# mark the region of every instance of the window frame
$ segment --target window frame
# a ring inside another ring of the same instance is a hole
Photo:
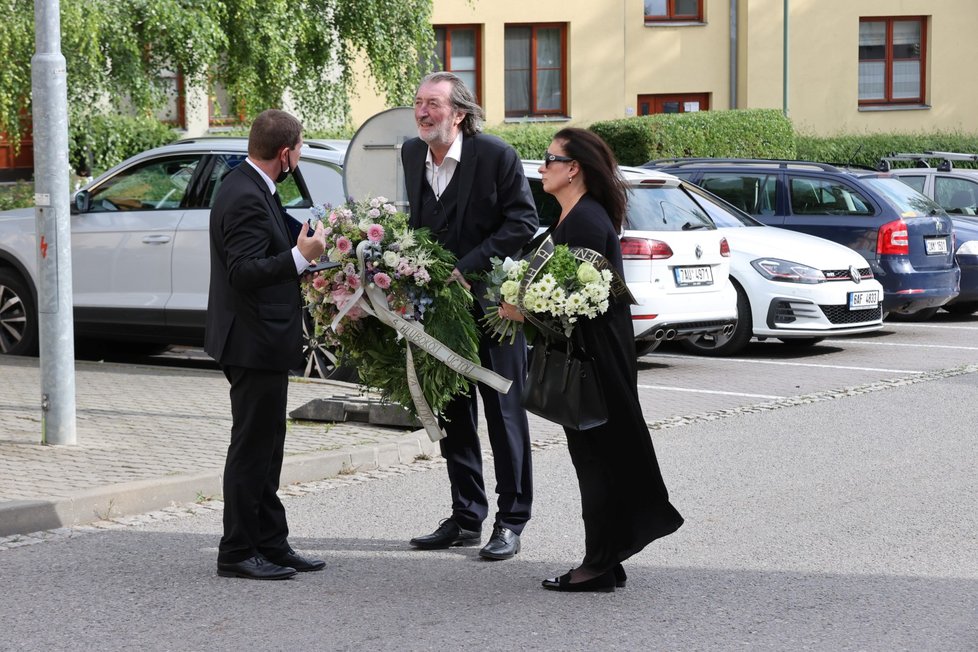
[[[525,110],[513,111],[505,110],[505,118],[560,117],[567,116],[568,94],[568,62],[567,57],[568,23],[555,22],[545,23],[508,23],[504,25],[504,51],[506,40],[506,31],[511,28],[530,28],[531,32],[530,38],[529,69],[530,90],[529,97],[530,106]],[[536,65],[537,45],[537,32],[541,29],[552,29],[559,28],[561,41],[560,50],[561,54],[560,67],[560,106],[556,109],[537,109],[537,75],[540,69]],[[504,74],[510,70],[506,63],[504,55]]]
[[[164,76],[163,79],[173,79],[174,83],[172,99],[174,103],[175,118],[166,119],[160,115],[161,110],[168,110],[170,107],[162,107],[162,109],[154,112],[154,116],[163,124],[171,126],[180,129],[186,129],[186,92],[185,79],[183,71],[178,69],[170,75]]]
[[[697,10],[696,14],[679,14],[676,10],[676,4],[677,0],[666,0],[666,15],[657,15],[645,14],[644,18],[646,23],[694,22],[700,23],[704,21],[703,4],[703,0],[697,0]],[[643,14],[644,12],[644,0],[643,2]]]
[[[919,105],[925,103],[926,91],[926,73],[928,44],[927,39],[927,16],[888,16],[884,17],[861,17],[858,23],[885,23],[886,31],[883,62],[884,66],[884,97],[880,99],[858,99],[858,106]],[[893,31],[895,22],[910,22],[915,21],[920,24],[920,55],[918,59],[893,59]],[[911,61],[918,60],[920,65],[919,94],[917,98],[905,98],[893,99],[892,94],[894,61]],[[857,65],[865,61],[858,56],[857,50]],[[867,59],[866,61],[882,61],[879,59]],[[859,80],[857,75],[857,85]]]
[[[208,100],[208,123],[209,127],[239,126],[245,124],[245,116],[243,112],[238,112],[237,114],[229,113],[218,115],[215,114],[214,109],[218,93],[217,85],[221,84],[221,91],[230,102],[230,98],[227,91],[223,83],[212,75],[209,77]]]
[[[437,41],[437,32],[442,29],[445,33],[445,61],[441,61],[438,57],[438,52],[434,53],[434,59],[438,61],[442,71],[453,72],[459,71],[464,72],[473,72],[475,80],[475,88],[470,89],[474,94],[477,102],[481,104],[482,90],[482,61],[483,57],[482,44],[482,26],[478,24],[439,24],[433,26]],[[463,70],[455,69],[451,63],[452,57],[451,53],[452,31],[474,31],[475,39],[475,68],[471,70]]]

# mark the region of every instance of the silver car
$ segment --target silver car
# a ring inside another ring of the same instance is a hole
[[[186,140],[140,153],[104,173],[75,194],[71,211],[71,245],[75,334],[81,338],[104,341],[146,353],[162,350],[173,344],[200,346],[203,342],[209,278],[209,248],[208,229],[210,206],[225,175],[246,158],[246,138],[202,138]],[[36,355],[38,347],[36,228],[34,208],[0,212],[0,353]],[[344,155],[342,141],[306,141],[298,171],[279,187],[288,212],[298,220],[308,219],[311,205],[344,202],[342,167]],[[308,337],[305,375],[331,376],[336,372],[335,359]]]

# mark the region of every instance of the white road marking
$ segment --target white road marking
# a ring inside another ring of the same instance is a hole
[[[651,389],[673,391],[697,393],[755,398],[768,399],[777,399],[786,398],[783,396],[733,392],[676,387],[653,385],[647,385],[639,384],[637,388],[644,389]]]
[[[908,374],[913,374],[926,373],[922,370],[909,370],[903,369],[881,368],[846,366],[830,364],[822,364],[776,361],[770,360],[760,360],[740,358],[732,358],[714,357],[708,359],[715,361],[735,362],[784,366],[794,366],[833,369],[876,372]],[[649,354],[657,357],[663,357],[704,360],[707,359],[700,356],[694,356],[667,354],[655,352],[656,353]]]
[[[901,323],[887,322],[884,326],[884,331],[890,328],[908,329],[915,328],[949,329],[960,330],[978,330],[978,325],[974,326],[964,326],[945,324],[932,324],[910,323]]]
[[[927,348],[946,349],[961,350],[978,351],[978,347],[968,346],[941,345],[933,344],[910,343],[892,342],[880,342],[864,340],[852,340],[845,343],[850,344],[876,346],[896,346],[920,348]]]

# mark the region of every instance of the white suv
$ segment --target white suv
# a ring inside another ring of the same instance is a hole
[[[631,307],[637,351],[640,355],[652,351],[664,340],[717,335],[732,331],[737,318],[737,293],[729,281],[730,250],[726,239],[702,207],[703,201],[714,202],[702,190],[671,175],[643,169],[622,166],[620,170],[629,187],[627,215],[621,242],[625,279],[638,304]],[[542,228],[549,226],[559,215],[559,206],[554,198],[543,191],[539,170],[541,161],[524,161],[524,171],[534,196]]]

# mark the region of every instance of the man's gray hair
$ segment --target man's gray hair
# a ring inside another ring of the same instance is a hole
[[[447,81],[452,84],[452,90],[450,94],[450,102],[455,109],[464,112],[466,115],[459,126],[462,132],[467,136],[471,136],[481,131],[485,118],[484,110],[476,101],[472,92],[458,76],[450,72],[444,71],[430,73],[424,77],[419,86],[429,83],[436,83]]]

